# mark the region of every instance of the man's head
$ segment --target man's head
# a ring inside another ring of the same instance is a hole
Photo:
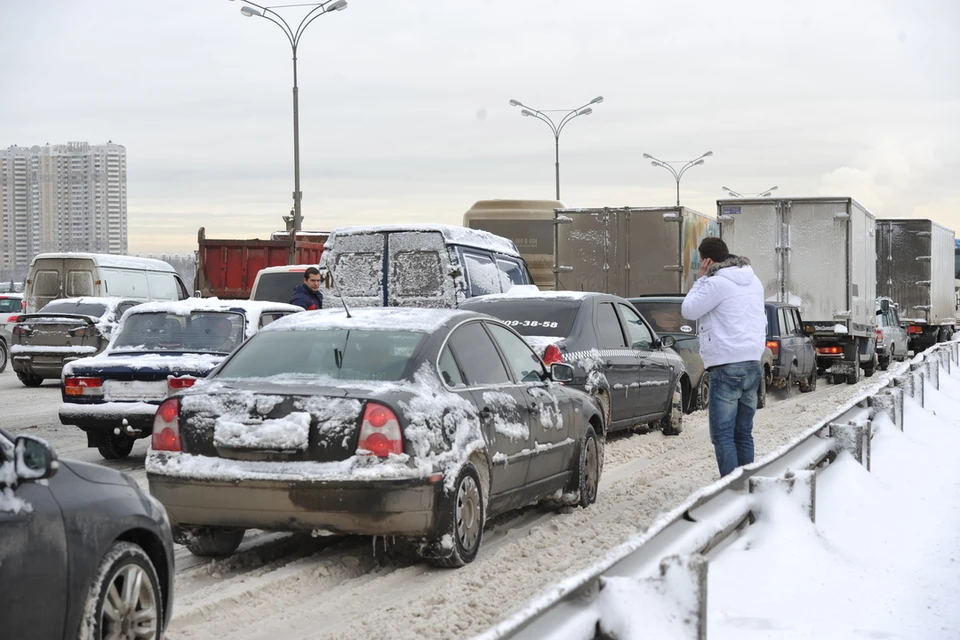
[[[304,282],[312,291],[318,291],[320,287],[322,279],[318,268],[314,267],[309,267],[304,271],[303,278]]]
[[[724,241],[717,237],[707,237],[702,240],[698,249],[700,255],[701,261],[708,259],[715,263],[722,262],[728,259],[730,255],[729,249]]]

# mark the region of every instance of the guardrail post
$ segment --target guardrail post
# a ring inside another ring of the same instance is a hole
[[[869,471],[870,467],[870,450],[872,424],[869,420],[866,424],[849,424],[829,423],[830,435],[837,440],[842,450],[849,452],[853,457]]]
[[[868,398],[868,404],[871,408],[870,415],[870,421],[874,420],[876,415],[883,413],[887,414],[896,427],[903,431],[903,406],[904,388],[901,386],[883,388],[878,392]]]
[[[748,489],[751,494],[761,494],[773,490],[780,490],[793,499],[800,508],[806,512],[811,521],[815,523],[816,472],[812,470],[801,470],[795,471],[791,470],[786,473],[784,477],[763,477],[753,476],[748,479]]]
[[[943,348],[938,350],[938,354],[940,363],[941,370],[945,370],[948,375],[951,374],[952,366],[952,350],[948,345]]]
[[[939,390],[939,375],[940,367],[939,358],[934,358],[927,356],[924,360],[923,365],[926,375],[933,388]]]
[[[677,611],[676,615],[670,616],[668,624],[672,628],[668,638],[680,640],[707,640],[707,575],[708,561],[700,553],[687,556],[673,555],[662,559],[659,566],[659,575],[636,581],[630,578],[600,578],[600,588],[601,598],[605,587],[617,581],[639,582],[641,590],[627,589],[626,595],[653,599],[649,602],[623,602],[619,604],[636,608],[648,606],[652,609]],[[602,617],[598,622],[595,640],[630,640],[607,625]],[[658,624],[657,631],[666,632],[665,626]],[[669,607],[664,607],[664,600],[669,601]]]

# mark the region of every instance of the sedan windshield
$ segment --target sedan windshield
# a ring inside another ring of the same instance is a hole
[[[59,300],[55,300],[44,306],[39,312],[44,313],[73,314],[101,318],[107,310],[106,304],[88,303]]]
[[[144,313],[133,313],[127,317],[113,346],[112,351],[190,352],[230,353],[242,342],[244,334],[244,315],[234,312],[197,312],[186,315],[162,312]]]
[[[331,377],[336,379],[394,381],[402,378],[425,335],[417,332],[334,329],[324,330],[264,331],[255,336],[226,363],[216,377],[237,378],[252,378],[282,376],[307,377]]]
[[[696,333],[696,322],[688,320],[681,315],[681,302],[657,302],[649,301],[647,302],[634,302],[633,305],[640,313],[653,327],[657,334],[682,334],[691,335]]]

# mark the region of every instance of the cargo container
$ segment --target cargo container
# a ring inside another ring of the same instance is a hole
[[[786,302],[799,307],[804,321],[804,332],[814,337],[819,372],[827,374],[831,382],[857,383],[861,370],[868,378],[876,370],[876,216],[850,197],[803,197],[789,199],[765,198],[718,200],[717,204],[721,238],[725,240],[731,252],[748,258],[762,283],[767,301]]]
[[[266,267],[294,264],[318,264],[323,251],[323,243],[326,239],[325,234],[318,232],[300,233],[295,243],[293,262],[290,261],[290,239],[265,240],[257,239],[213,239],[205,237],[205,229],[201,227],[198,233],[198,247],[195,286],[202,297],[217,297],[223,299],[249,299],[258,272]]]
[[[463,225],[470,228],[486,231],[513,241],[526,262],[535,284],[541,289],[550,290],[554,288],[553,260],[554,240],[554,209],[564,207],[562,202],[554,200],[517,200],[496,199],[478,201],[463,215]]]
[[[899,307],[900,319],[907,329],[910,349],[917,353],[939,342],[947,341],[953,336],[956,317],[954,260],[955,238],[954,231],[928,219],[898,219],[877,219],[877,295],[889,297]]]
[[[555,219],[554,283],[557,290],[597,291],[627,297],[655,294],[684,294],[692,286],[699,268],[699,243],[705,237],[717,235],[717,222],[712,218],[685,207],[633,207],[611,208],[557,208]]]

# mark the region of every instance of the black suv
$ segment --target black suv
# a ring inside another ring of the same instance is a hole
[[[767,302],[765,306],[767,321],[767,346],[774,355],[774,363],[771,378],[771,385],[789,395],[795,386],[799,385],[801,393],[816,390],[817,380],[816,349],[812,338],[804,332],[804,327],[798,307],[785,303]]]

